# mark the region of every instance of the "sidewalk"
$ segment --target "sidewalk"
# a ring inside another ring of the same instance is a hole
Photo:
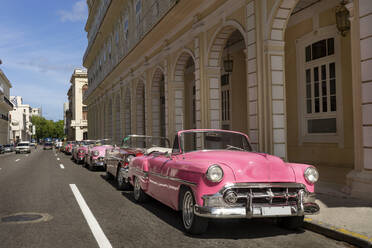
[[[320,207],[320,213],[317,215],[306,216],[304,227],[311,230],[339,240],[347,242],[360,247],[372,247],[372,202],[365,200],[353,198],[343,193],[324,184],[320,184],[316,189],[317,197],[317,202]]]

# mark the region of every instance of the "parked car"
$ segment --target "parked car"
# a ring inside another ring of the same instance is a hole
[[[51,142],[45,142],[43,148],[43,150],[52,150],[53,148],[53,143]]]
[[[5,153],[4,146],[0,145],[0,154],[4,154]]]
[[[222,130],[187,130],[178,132],[175,138],[172,153],[164,152],[154,152],[144,156],[133,158],[129,164],[128,179],[134,187],[134,199],[138,202],[145,201],[149,195],[173,209],[182,211],[183,226],[187,232],[195,234],[203,233],[207,228],[209,218],[277,218],[279,224],[292,230],[301,226],[305,215],[318,213],[319,207],[315,202],[314,185],[317,181],[319,176],[318,172],[314,166],[302,164],[286,163],[281,158],[264,153],[254,152],[247,136],[238,132]]]
[[[107,167],[106,170],[108,177],[114,176],[116,181],[116,186],[119,190],[126,189],[130,186],[128,179],[128,167],[129,163],[134,157],[139,156],[157,151],[164,152],[171,152],[169,140],[167,138],[141,135],[129,135],[122,140],[120,147],[114,147],[106,150],[106,155],[105,159]]]
[[[73,146],[75,145],[75,141],[68,141],[66,146],[65,149],[65,154],[70,155],[71,155]]]
[[[93,140],[86,140],[82,142],[80,142],[79,146],[77,146],[74,150],[73,154],[72,154],[74,162],[79,163],[85,163],[85,158],[88,151],[88,147],[91,145],[95,144],[95,141]]]
[[[5,145],[3,146],[4,152],[14,152],[14,145],[10,144]]]
[[[86,158],[86,167],[87,165],[89,170],[92,170],[98,167],[106,170],[105,155],[107,149],[111,149],[115,146],[112,145],[112,141],[109,139],[104,139],[102,140],[96,141],[94,145],[88,148],[88,150]]]
[[[30,142],[28,141],[21,141],[23,142],[19,142],[15,148],[15,150],[16,154],[21,153],[31,153],[30,144]]]

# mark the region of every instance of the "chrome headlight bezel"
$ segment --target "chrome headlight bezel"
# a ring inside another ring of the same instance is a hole
[[[221,182],[223,178],[224,174],[223,170],[219,165],[215,164],[212,164],[208,169],[206,173],[206,177],[210,182],[217,183]]]
[[[311,166],[312,167],[308,167],[304,172],[304,177],[306,181],[310,184],[314,184],[318,181],[319,177],[319,173],[316,168]]]
[[[99,156],[99,154],[100,154],[98,150],[96,150],[92,152],[93,156]]]
[[[130,161],[136,156],[132,155],[128,155],[127,157],[126,155],[125,161],[126,163],[130,163]]]

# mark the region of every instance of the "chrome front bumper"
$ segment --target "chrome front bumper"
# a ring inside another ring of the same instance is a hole
[[[272,185],[263,184],[263,188],[259,185],[245,184],[246,194],[238,193],[237,195],[239,202],[235,204],[227,204],[224,198],[224,194],[233,190],[239,190],[240,187],[226,187],[216,194],[212,195],[205,195],[202,197],[204,201],[203,206],[195,205],[194,210],[195,215],[210,218],[254,218],[275,217],[298,216],[311,215],[319,213],[319,205],[315,201],[315,194],[307,191],[305,187],[297,188],[297,192],[290,191],[289,189],[293,189],[299,184],[293,185],[287,184],[283,186],[284,191],[279,193],[277,192],[271,191],[271,185],[273,188],[278,187],[278,184]],[[256,189],[267,191],[267,193],[257,193]]]

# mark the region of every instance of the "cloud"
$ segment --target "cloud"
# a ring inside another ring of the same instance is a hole
[[[70,21],[73,22],[79,21],[83,21],[87,19],[88,13],[87,6],[84,0],[80,0],[73,5],[71,10],[65,11],[67,10],[62,10],[57,13],[61,16],[60,17],[62,22]]]

